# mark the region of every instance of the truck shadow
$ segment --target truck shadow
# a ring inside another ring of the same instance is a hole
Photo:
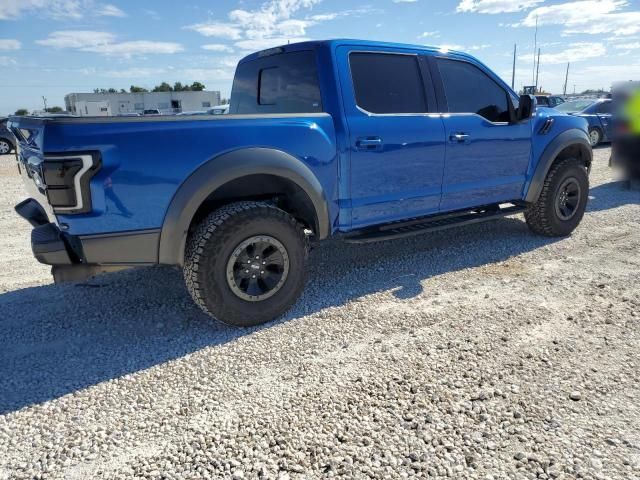
[[[246,329],[232,328],[218,322],[212,322],[191,302],[178,270],[165,267],[144,268],[107,274],[81,284],[49,285],[28,288],[0,294],[0,414],[11,412],[164,363],[205,348],[222,345],[276,324],[303,317],[331,306],[339,306],[375,292],[388,291],[398,299],[406,299],[425,294],[423,284],[425,280],[444,274],[500,261],[550,244],[558,240],[531,235],[521,218],[506,218],[498,220],[399,240],[367,245],[352,245],[332,240],[318,245],[311,254],[308,284],[301,298],[285,316],[264,326]],[[589,209],[593,211],[613,208],[626,198],[617,194],[617,186],[595,187]]]
[[[631,187],[629,181],[615,181],[599,185],[590,189],[590,198],[587,207],[587,212],[593,212],[607,210],[619,207],[625,205],[636,204],[640,204],[640,190],[636,187]]]

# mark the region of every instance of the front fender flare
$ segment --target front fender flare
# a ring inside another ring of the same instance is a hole
[[[182,265],[184,261],[184,255],[187,235],[192,219],[206,198],[228,182],[250,175],[263,174],[278,176],[294,182],[307,194],[315,209],[316,225],[316,235],[318,239],[326,238],[329,234],[329,217],[327,201],[323,188],[314,174],[303,162],[280,150],[256,147],[237,150],[223,154],[208,161],[195,170],[178,188],[168,208],[164,219],[160,237],[159,254],[159,264]]]
[[[543,188],[544,182],[551,167],[558,156],[565,148],[575,145],[579,147],[586,166],[589,169],[592,161],[592,148],[587,134],[581,129],[574,128],[565,131],[553,139],[545,149],[541,155],[534,172],[525,195],[525,201],[529,203],[534,203],[538,198]]]

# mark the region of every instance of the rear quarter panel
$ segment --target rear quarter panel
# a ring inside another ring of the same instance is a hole
[[[199,117],[195,119],[162,119],[158,121],[122,121],[52,123],[46,127],[43,148],[46,154],[80,150],[98,150],[102,156],[102,168],[91,181],[93,212],[82,215],[58,215],[58,223],[67,223],[71,234],[88,234],[160,228],[170,202],[179,186],[198,167],[224,153],[247,147],[262,147],[279,149],[297,158],[312,170],[325,190],[326,197],[329,201],[330,219],[335,215],[337,167],[335,133],[331,116],[326,113],[310,116],[241,116]]]

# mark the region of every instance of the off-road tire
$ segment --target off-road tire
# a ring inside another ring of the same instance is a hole
[[[584,215],[588,198],[589,182],[587,171],[583,163],[574,158],[568,158],[556,162],[551,168],[547,175],[538,200],[529,206],[524,215],[527,224],[532,231],[538,234],[551,237],[567,236],[577,227]],[[564,182],[572,178],[576,180],[580,189],[579,199],[573,216],[567,220],[563,220],[556,211],[556,202],[560,193],[560,188]]]
[[[245,327],[258,325],[279,317],[293,305],[303,290],[305,282],[305,266],[308,254],[308,242],[302,226],[289,214],[270,204],[262,202],[245,201],[226,205],[211,213],[200,223],[187,240],[183,273],[187,288],[196,304],[207,314],[227,324]],[[245,240],[258,235],[267,235],[279,241],[288,255],[288,273],[282,285],[271,297],[258,301],[249,301],[239,297],[232,289],[227,278],[227,265],[235,249]]]

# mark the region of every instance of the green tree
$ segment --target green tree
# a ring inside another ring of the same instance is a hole
[[[28,110],[23,108],[21,108],[15,111],[15,115],[21,116],[28,115]]]
[[[199,82],[195,81],[196,82],[193,82],[190,88],[193,91],[202,91],[206,89],[205,85]]]
[[[131,94],[132,93],[143,93],[148,92],[148,90],[142,87],[131,85],[129,90]]]
[[[55,107],[50,107],[45,110],[46,112],[51,113],[59,113],[64,111],[61,107],[57,106],[53,106]]]
[[[154,92],[168,92],[173,91],[172,87],[166,82],[162,82],[161,84],[153,88],[155,89],[151,90]]]
[[[181,82],[180,83],[179,81],[174,83],[173,90],[177,92],[182,91],[189,87],[187,86],[183,86]]]

